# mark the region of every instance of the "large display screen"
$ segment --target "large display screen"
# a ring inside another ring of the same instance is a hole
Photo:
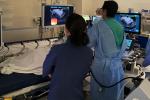
[[[46,27],[51,26],[61,25],[65,24],[65,22],[68,16],[73,13],[73,6],[64,6],[50,5],[46,5],[45,7],[44,5],[43,12],[43,26],[48,26]]]
[[[144,48],[145,49],[147,45],[148,41],[148,37],[140,36],[136,36],[136,43],[140,45],[140,48]]]
[[[92,21],[94,21],[97,17],[98,16],[92,16]]]
[[[87,21],[91,20],[90,16],[88,15],[82,15],[82,17],[83,17],[85,21]]]
[[[115,15],[115,19],[122,24],[126,33],[129,33],[140,34],[141,28],[141,14],[137,13],[118,13]]]

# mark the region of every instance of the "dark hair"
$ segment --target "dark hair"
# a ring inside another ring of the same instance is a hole
[[[118,6],[117,2],[116,2],[112,0],[108,1],[105,1],[102,7],[103,10],[106,10],[107,16],[108,17],[114,17],[118,10]]]
[[[69,31],[71,35],[69,37],[70,40],[73,45],[80,46],[84,46],[88,44],[89,43],[89,39],[86,32],[87,32],[87,25],[85,21],[82,16],[81,16],[77,14],[74,13],[70,15],[67,19],[65,25],[68,30]]]
[[[97,8],[96,10],[96,14],[99,15],[101,15],[101,8]]]

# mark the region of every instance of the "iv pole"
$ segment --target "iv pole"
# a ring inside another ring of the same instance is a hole
[[[2,35],[2,11],[0,11],[0,47],[3,46]]]

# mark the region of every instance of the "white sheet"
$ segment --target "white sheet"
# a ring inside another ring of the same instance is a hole
[[[45,47],[50,45],[49,41],[45,40],[41,41],[38,41],[39,45],[39,47]]]
[[[37,47],[37,43],[33,42],[28,42],[30,43],[24,43],[25,47],[31,49],[35,49]]]
[[[32,49],[28,49],[27,47],[24,51],[24,54],[21,54],[21,55],[9,58],[0,64],[0,67],[4,67],[1,69],[1,73],[4,74],[10,74],[14,72],[19,73],[33,73],[37,75],[41,75],[42,73],[42,66],[46,56],[49,50],[49,47],[44,47],[46,48],[42,47],[44,48]]]
[[[23,47],[20,43],[19,44],[11,45],[7,46],[9,47],[9,53],[8,51],[7,55],[15,54],[19,52],[20,52]]]

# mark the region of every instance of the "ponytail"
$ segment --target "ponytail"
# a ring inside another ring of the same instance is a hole
[[[76,46],[85,46],[89,43],[89,39],[87,33],[86,34],[87,28],[87,26],[85,21],[82,16],[81,16],[77,14],[71,14],[73,15],[69,16],[67,20],[65,26],[66,24],[66,27],[70,33],[71,34],[69,38],[70,38],[71,43]]]

